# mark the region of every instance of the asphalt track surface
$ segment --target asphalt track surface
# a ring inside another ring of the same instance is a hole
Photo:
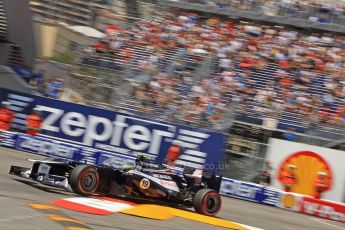
[[[25,160],[29,158],[39,159],[39,156],[0,147],[0,229],[3,230],[11,229],[16,230],[29,230],[34,229],[41,230],[60,230],[65,229],[62,225],[49,219],[42,213],[28,206],[29,203],[43,203],[48,204],[52,201],[60,199],[75,196],[73,194],[62,190],[41,185],[33,184],[27,181],[8,174],[11,163],[13,164],[30,167],[31,163]],[[315,218],[310,216],[276,208],[224,197],[223,204],[219,217],[239,223],[267,230],[307,230],[311,229],[324,230],[345,230],[345,224],[338,222]],[[76,212],[62,209],[62,211],[69,216],[82,222],[92,229],[108,230],[112,229],[127,230],[159,230],[163,229],[172,230],[188,230],[195,229],[199,230],[214,229],[225,229],[180,218],[176,218],[166,221],[159,221],[120,214],[115,214],[107,216],[99,216]]]

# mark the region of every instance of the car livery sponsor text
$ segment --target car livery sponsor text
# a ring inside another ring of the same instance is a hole
[[[168,175],[164,174],[153,174],[153,177],[160,179],[168,180],[172,180],[172,177]]]

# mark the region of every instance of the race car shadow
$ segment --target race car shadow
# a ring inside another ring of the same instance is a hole
[[[75,196],[75,194],[69,192],[59,188],[54,187],[50,187],[40,184],[36,182],[23,179],[17,179],[13,178],[13,180],[17,181],[35,188],[45,192],[62,195],[67,195],[67,194],[71,196]]]
[[[200,216],[199,221],[203,217],[208,217],[201,214],[196,213],[196,212],[192,207],[188,207],[181,205],[175,204],[175,205],[170,203],[162,202],[137,198],[125,197],[112,195],[108,195],[107,197],[121,200],[141,205],[156,205],[174,209],[180,211],[180,215],[175,215],[175,216],[184,218],[185,215],[198,215]],[[211,217],[215,220],[221,220],[228,221],[228,220],[222,217],[216,216]],[[153,219],[147,217],[141,216],[142,218]]]
[[[143,205],[148,205],[146,204],[152,205],[156,205],[173,208],[178,209],[183,211],[194,212],[193,209],[193,208],[182,205],[164,202],[164,201],[157,200],[153,200],[141,198],[137,197],[138,198],[132,197],[122,196],[110,195],[106,195],[106,197],[117,199],[132,203]],[[97,196],[101,196],[102,198],[102,194]]]

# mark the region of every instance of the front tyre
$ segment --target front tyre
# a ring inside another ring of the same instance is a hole
[[[69,180],[70,185],[73,191],[78,194],[87,196],[92,194],[95,193],[99,186],[100,182],[99,174],[96,168],[92,166],[88,165],[79,165],[73,169],[70,175]]]
[[[195,194],[194,198],[193,203],[196,212],[209,216],[215,216],[219,211],[221,207],[221,198],[219,194],[215,190],[209,189],[201,189]]]

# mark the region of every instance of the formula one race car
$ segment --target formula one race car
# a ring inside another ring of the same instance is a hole
[[[60,158],[53,158],[45,160],[29,160],[34,162],[31,169],[17,166],[11,166],[10,174],[26,177],[44,184],[65,188],[71,188],[75,193],[86,196],[91,195],[109,195],[120,196],[140,200],[146,202],[151,202],[174,206],[193,207],[199,213],[210,216],[216,215],[219,211],[221,207],[221,198],[219,194],[220,185],[222,177],[211,172],[207,172],[202,170],[191,168],[182,169],[146,160],[142,157],[138,157],[135,167],[131,169],[115,169],[108,166],[95,166]]]

